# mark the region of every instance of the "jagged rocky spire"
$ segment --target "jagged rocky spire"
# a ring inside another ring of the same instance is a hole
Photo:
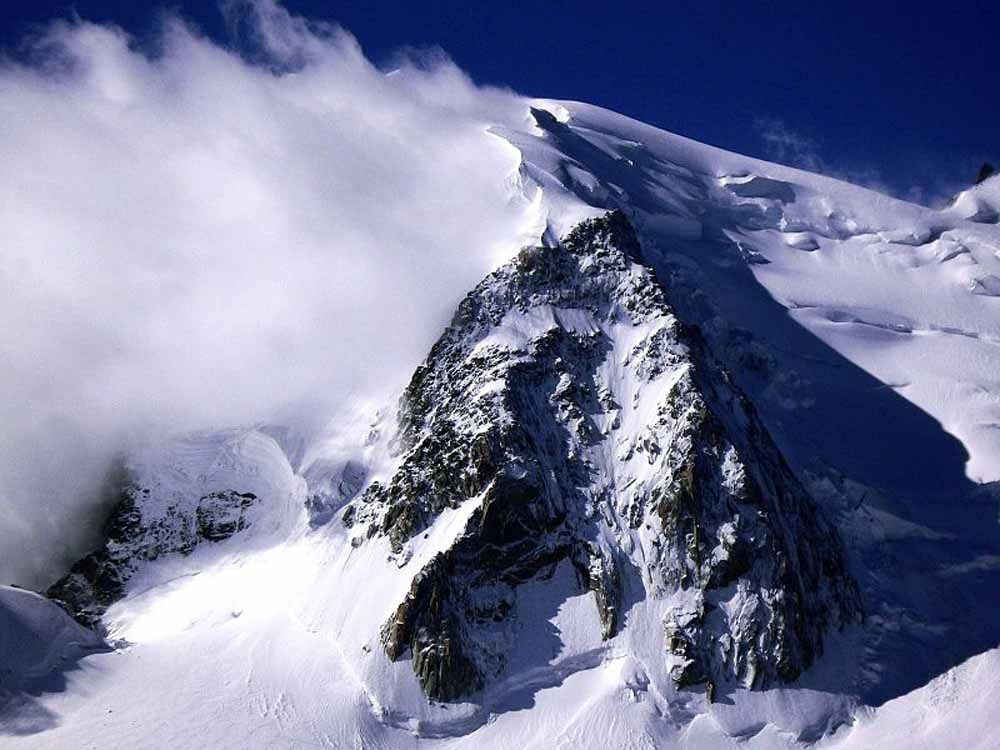
[[[511,648],[518,589],[527,581],[551,576],[557,565],[572,565],[581,590],[592,590],[605,640],[618,635],[632,601],[651,598],[662,611],[663,654],[678,685],[706,682],[760,688],[797,677],[821,652],[825,633],[860,617],[859,596],[846,567],[838,536],[790,470],[748,401],[711,357],[696,332],[678,322],[625,217],[617,212],[580,224],[556,247],[530,247],[483,281],[461,303],[451,323],[412,378],[400,404],[397,471],[386,483],[374,483],[344,514],[345,524],[367,526],[367,537],[384,536],[400,561],[446,509],[471,509],[458,535],[415,574],[410,589],[382,630],[384,649],[393,661],[411,652],[413,668],[428,697],[449,701],[471,694],[503,674]]]

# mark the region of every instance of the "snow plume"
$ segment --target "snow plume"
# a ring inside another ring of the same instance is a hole
[[[819,143],[812,138],[791,128],[782,119],[765,117],[756,119],[754,125],[763,147],[766,158],[797,168],[860,185],[884,194],[926,205],[935,205],[926,195],[920,186],[893,186],[875,169],[869,166],[860,167],[848,164],[831,164],[823,155]]]
[[[485,130],[490,123],[518,124],[527,116],[527,106],[510,92],[479,88],[446,59],[404,60],[389,74],[369,64],[355,40],[343,29],[294,17],[271,1],[224,5],[235,38],[227,48],[214,44],[168,14],[153,51],[139,49],[122,30],[78,20],[55,23],[31,43],[27,61],[5,61],[0,71],[0,348],[0,581],[40,587],[90,542],[100,520],[101,488],[115,455],[152,433],[301,417],[327,419],[345,399],[365,397],[399,382],[430,347],[460,296],[526,238],[528,206],[512,191],[519,155]]]
[[[763,143],[766,156],[778,162],[813,172],[822,174],[827,171],[824,161],[820,154],[818,144],[811,139],[789,128],[784,121],[776,118],[758,118],[755,122],[756,130]]]

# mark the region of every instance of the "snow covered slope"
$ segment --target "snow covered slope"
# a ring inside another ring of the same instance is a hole
[[[53,725],[53,717],[33,695],[62,689],[65,683],[64,672],[73,669],[82,657],[108,649],[101,637],[75,622],[56,604],[35,593],[16,588],[0,587],[0,724],[0,734],[26,734],[42,731]]]
[[[998,505],[1000,470],[1000,227],[983,215],[995,177],[943,212],[907,204],[849,184],[720,151],[585,104],[525,100],[522,124],[491,129],[521,153],[521,169],[508,187],[540,242],[479,286],[416,374],[398,410],[391,393],[369,413],[333,420],[322,438],[307,444],[287,429],[261,426],[196,435],[138,449],[124,462],[128,478],[104,543],[51,591],[83,621],[98,621],[117,650],[85,657],[58,687],[31,696],[20,686],[5,696],[5,716],[29,704],[47,720],[0,726],[10,747],[714,747],[889,746],[920,716],[916,747],[956,747],[983,727],[1000,634]],[[640,253],[567,252],[571,227],[615,208],[636,228]],[[693,464],[686,420],[700,402],[719,424]],[[696,503],[675,492],[662,513],[639,492],[681,487],[688,464]],[[739,485],[749,476],[760,506],[749,510]],[[702,355],[675,332],[696,331]],[[865,619],[854,622],[856,585]],[[781,653],[795,654],[793,669],[781,668]],[[676,679],[691,662],[698,679]],[[479,607],[481,621],[458,617]]]
[[[952,203],[945,212],[970,221],[995,224],[1000,222],[1000,175],[993,175],[956,196]]]
[[[523,152],[525,181],[541,187],[544,219],[551,235],[558,236],[580,217],[582,205],[623,208],[633,216],[645,244],[660,251],[649,255],[667,274],[681,275],[702,300],[692,300],[688,316],[720,315],[730,338],[742,336],[742,328],[771,349],[780,349],[788,316],[846,360],[865,371],[940,422],[947,432],[958,438],[969,455],[964,471],[974,481],[1000,480],[1000,399],[1000,225],[974,222],[956,208],[937,212],[831,179],[726,153],[584,104],[536,102],[537,132],[506,134]],[[811,396],[788,381],[788,371],[770,395],[788,411],[799,409]],[[925,485],[930,473],[882,465],[874,469],[880,480]],[[992,206],[998,179],[994,177],[962,195]],[[818,377],[815,367],[802,377]]]
[[[837,746],[847,749],[885,747],[960,748],[967,750],[989,750],[997,745],[995,708],[1000,695],[1000,650],[994,649],[967,661],[932,680],[928,685],[887,703],[879,709],[860,713],[855,727],[843,730],[843,743]]]
[[[267,430],[242,429],[223,432],[191,435],[164,446],[150,446],[132,456],[124,468],[121,495],[106,528],[106,544],[78,562],[67,575],[50,588],[47,594],[63,604],[79,621],[91,626],[98,625],[108,606],[127,595],[147,590],[176,578],[200,573],[207,557],[213,558],[224,550],[239,558],[254,550],[284,542],[296,527],[301,525],[306,492],[304,479],[295,475],[285,451]],[[206,546],[219,547],[206,555]],[[239,534],[238,545],[228,540]],[[272,430],[280,439],[284,433]],[[161,565],[148,564],[162,559]]]

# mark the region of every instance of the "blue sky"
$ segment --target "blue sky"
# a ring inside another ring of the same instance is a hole
[[[371,59],[388,66],[400,47],[441,47],[479,83],[507,85],[524,94],[583,100],[613,109],[672,131],[725,148],[840,176],[926,203],[935,203],[972,180],[982,161],[1000,162],[1000,40],[1000,2],[899,3],[669,2],[654,3],[540,2],[346,2],[285,1],[291,12],[341,23],[357,37]],[[16,51],[18,40],[36,23],[75,12],[86,19],[120,24],[143,41],[156,27],[156,4],[111,0],[61,2],[6,0],[0,8],[0,40],[7,51]],[[214,38],[225,41],[226,32],[215,1],[175,0],[169,4]]]

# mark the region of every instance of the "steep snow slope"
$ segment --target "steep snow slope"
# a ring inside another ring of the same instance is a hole
[[[860,713],[856,726],[843,731],[843,743],[837,746],[852,750],[864,748],[891,747],[961,748],[965,750],[989,750],[997,746],[996,723],[996,708],[1000,693],[1000,650],[993,649],[949,670],[926,685],[875,710]]]
[[[43,692],[62,689],[65,677],[63,673],[74,668],[79,660],[89,654],[109,650],[98,635],[75,622],[58,606],[37,594],[20,589],[5,586],[0,589],[0,734],[20,734],[52,726],[52,715],[33,696]]]
[[[958,194],[948,208],[946,213],[975,222],[997,224],[1000,220],[1000,175],[994,175],[987,178],[980,183]]]
[[[86,653],[103,648],[103,641],[92,631],[78,625],[61,609],[37,594],[17,588],[0,586],[0,650],[6,656],[0,676],[0,689],[11,690],[43,678]]]
[[[522,150],[526,180],[542,187],[546,224],[557,237],[582,213],[572,198],[594,207],[621,207],[634,216],[644,242],[662,251],[652,256],[668,273],[686,275],[730,328],[749,330],[757,339],[775,335],[786,313],[840,355],[929,414],[961,441],[969,456],[965,470],[976,481],[1000,480],[1000,396],[1000,225],[975,223],[953,210],[936,212],[838,181],[719,151],[591,106],[574,103],[537,102],[537,132],[505,134]],[[929,474],[880,463],[873,471],[882,480],[926,486]],[[772,395],[789,412],[802,408],[811,396],[786,381]],[[965,193],[987,203],[997,184],[996,176]],[[781,307],[763,311],[753,295],[757,284]],[[823,444],[824,456],[835,446]]]
[[[374,482],[389,483],[402,463],[391,397],[367,414],[334,421],[324,437],[307,446],[285,429],[253,428],[199,435],[139,450],[127,461],[132,499],[141,513],[124,549],[113,537],[103,553],[122,574],[101,621],[117,651],[85,657],[60,685],[31,698],[36,711],[3,739],[13,747],[552,747],[720,747],[875,746],[888,743],[936,695],[952,673],[961,689],[946,695],[972,696],[994,668],[995,652],[966,661],[1000,642],[997,491],[975,482],[1000,479],[1000,229],[958,210],[935,212],[836,181],[719,151],[585,104],[526,101],[524,128],[493,131],[519,149],[523,162],[510,196],[523,202],[540,241],[552,245],[580,220],[620,207],[638,228],[645,261],[654,269],[679,317],[700,327],[712,356],[728,368],[813,496],[844,536],[868,615],[864,625],[830,636],[824,656],[792,684],[756,692],[738,688],[711,705],[702,690],[675,687],[657,657],[665,633],[648,600],[625,609],[624,636],[605,644],[599,609],[566,560],[518,587],[512,667],[477,700],[444,704],[426,699],[407,659],[393,663],[383,653],[382,630],[410,591],[414,573],[454,544],[479,506],[474,500],[439,509],[406,555],[342,522],[342,509]],[[194,533],[205,497],[253,494],[247,517],[217,533]],[[515,350],[537,335],[531,320],[510,318],[489,335],[490,346]],[[927,719],[921,741],[930,748],[959,737]],[[584,316],[561,321],[566,331],[595,325]],[[936,714],[944,725],[958,721],[942,699]],[[19,706],[24,691],[7,698],[8,713]]]

